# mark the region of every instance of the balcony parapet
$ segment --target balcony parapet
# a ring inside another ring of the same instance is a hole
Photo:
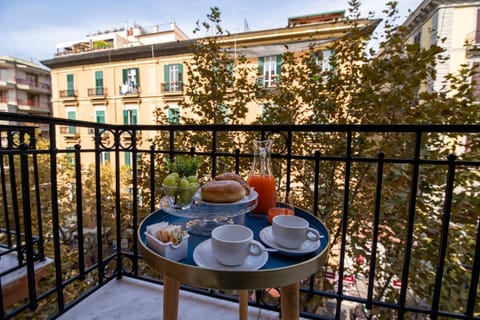
[[[69,90],[60,90],[59,93],[59,97],[63,100],[76,100],[78,96],[78,92],[75,90],[67,89]]]
[[[107,96],[108,92],[107,88],[101,87],[97,87],[95,88],[88,88],[88,95],[90,99],[105,99]]]
[[[38,92],[45,93],[49,93],[50,91],[50,84],[22,78],[18,78],[16,79],[17,85],[17,87],[24,90]]]
[[[161,86],[161,92],[165,95],[183,95],[183,82],[168,82],[166,83],[162,83]]]

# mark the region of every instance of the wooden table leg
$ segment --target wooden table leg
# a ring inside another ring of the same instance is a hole
[[[177,320],[178,318],[179,294],[180,282],[170,277],[164,276],[164,289],[163,312],[163,320]]]
[[[248,294],[249,294],[248,290],[239,290],[239,319],[242,320],[248,320],[248,298],[249,300]]]
[[[281,298],[281,314],[282,320],[299,320],[300,308],[299,282],[280,288],[281,295],[280,300]]]

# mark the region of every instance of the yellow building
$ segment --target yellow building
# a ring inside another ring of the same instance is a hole
[[[424,0],[409,16],[403,24],[413,29],[410,37],[410,41],[418,43],[423,47],[427,47],[437,44],[447,49],[445,53],[449,58],[448,63],[437,65],[437,79],[432,81],[429,85],[430,89],[440,90],[442,86],[442,81],[447,73],[457,73],[463,63],[472,67],[479,67],[480,59],[480,14],[480,1],[476,0]],[[480,86],[476,85],[476,96],[480,98]],[[475,82],[480,83],[480,77],[477,77]],[[445,39],[445,42],[441,42],[440,39]]]
[[[166,105],[172,110],[179,110],[179,104],[184,98],[184,88],[188,83],[185,62],[190,61],[192,57],[192,46],[198,39],[188,39],[185,35],[175,24],[171,24],[167,30],[157,26],[148,29],[137,25],[132,28],[125,28],[89,35],[86,39],[58,45],[55,57],[41,62],[51,68],[53,113],[55,117],[102,122],[113,124],[155,124],[154,111]],[[275,80],[281,71],[280,58],[285,51],[302,51],[310,47],[313,43],[324,50],[322,65],[327,69],[330,52],[326,47],[351,28],[344,16],[344,11],[290,18],[287,27],[274,29],[236,33],[220,37],[218,41],[233,54],[241,54],[247,57],[249,62],[254,65],[262,64],[261,86],[275,86]],[[81,139],[83,145],[85,140],[92,141],[92,131],[69,127],[65,127],[57,133],[57,141],[61,147],[70,148]],[[372,31],[379,21],[363,19],[358,21],[359,25]],[[248,119],[254,119],[259,109],[249,105]]]

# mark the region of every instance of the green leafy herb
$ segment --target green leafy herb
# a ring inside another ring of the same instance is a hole
[[[177,156],[173,161],[167,160],[166,162],[167,166],[171,172],[176,172],[181,177],[195,176],[196,175],[199,164],[198,160],[196,158],[189,156]]]

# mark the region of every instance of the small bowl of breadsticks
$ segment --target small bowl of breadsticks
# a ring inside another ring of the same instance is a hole
[[[162,222],[153,224],[146,227],[146,242],[148,247],[158,254],[171,260],[177,261],[181,260],[187,256],[189,235],[187,231],[182,229],[180,225],[172,225],[167,222]]]

